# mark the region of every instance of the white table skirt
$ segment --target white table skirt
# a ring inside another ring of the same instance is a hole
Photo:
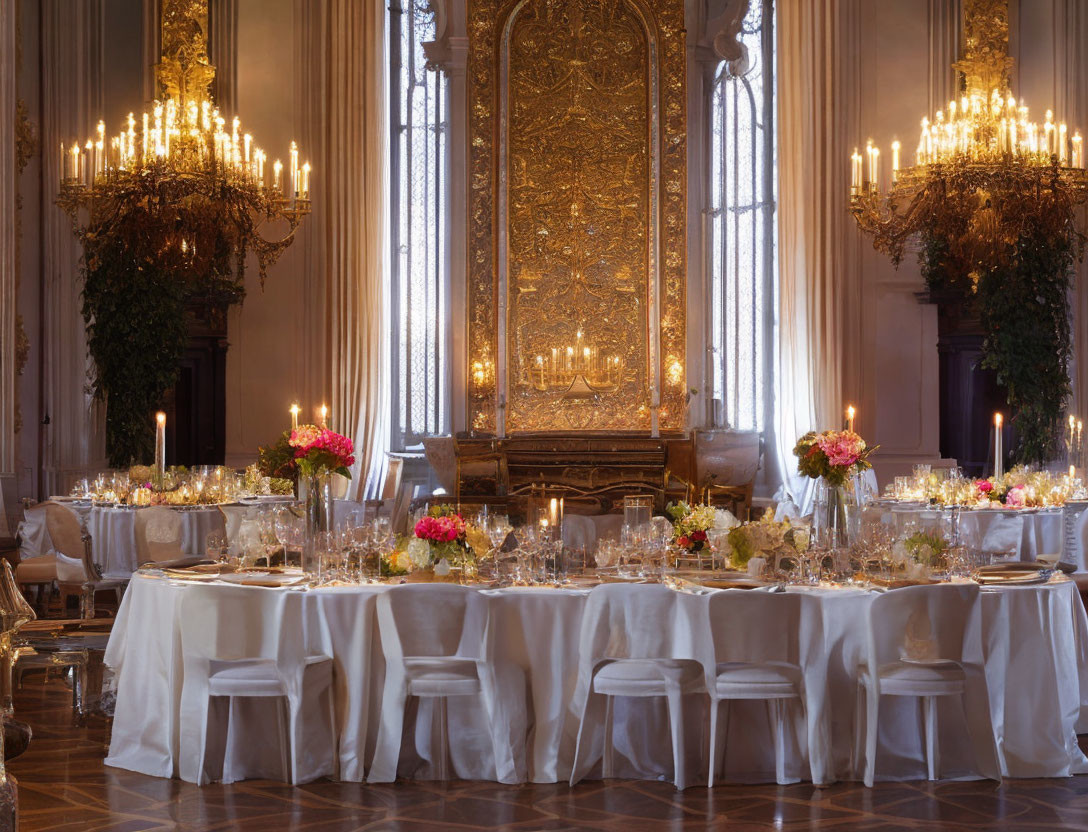
[[[1059,777],[1088,771],[1088,761],[1078,748],[1076,733],[1088,729],[1088,620],[1072,581],[1059,581],[1043,586],[987,590],[982,595],[986,673],[1004,775],[1015,777]],[[105,655],[118,693],[108,765],[164,777],[178,776],[182,671],[177,613],[183,593],[216,593],[216,584],[180,583],[137,575],[125,596]],[[496,660],[512,662],[526,672],[528,703],[511,703],[510,713],[525,713],[527,774],[532,782],[558,782],[569,778],[578,723],[571,702],[577,678],[581,614],[588,590],[518,589],[487,591],[496,632]],[[384,673],[374,602],[381,585],[290,591],[289,603],[300,605],[308,652],[334,656],[339,778],[348,781],[363,780],[375,748]],[[821,601],[826,687],[813,701],[827,720],[829,742],[821,757],[831,779],[854,779],[849,757],[854,735],[855,670],[863,649],[862,621],[874,594],[856,590],[810,590]],[[664,700],[617,700],[614,740],[616,776],[651,779],[670,776],[672,755]],[[881,706],[878,779],[920,779],[926,776],[917,701],[887,696]],[[773,745],[762,701],[732,704],[724,780],[750,783],[774,779]],[[474,697],[449,698],[451,776],[467,779],[495,779],[483,716]],[[400,775],[433,778],[429,700],[421,700],[413,731],[406,721]],[[940,702],[943,775],[970,776],[971,766],[958,702]],[[708,723],[705,696],[698,695],[689,709],[689,749],[702,756],[690,763],[705,772]],[[805,780],[809,775],[804,737],[787,738],[788,773]],[[250,759],[233,761],[249,777],[265,774],[268,749],[255,745]],[[255,736],[268,733],[255,710],[250,715]],[[242,701],[235,711],[243,729],[249,705]],[[252,592],[284,592],[253,587]]]
[[[93,506],[87,503],[69,504],[83,519],[92,538],[92,548],[96,562],[101,566],[106,577],[128,578],[137,567],[134,515],[141,508],[117,508]],[[177,509],[182,517],[182,549],[186,555],[204,555],[207,534],[214,530],[224,530],[225,526],[222,514],[216,506],[208,507]],[[45,522],[44,511],[32,506],[27,512],[22,528],[21,558],[29,558],[50,553],[53,548]]]

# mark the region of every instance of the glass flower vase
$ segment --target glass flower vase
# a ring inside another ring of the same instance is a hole
[[[834,484],[821,479],[818,488],[814,516],[815,535],[817,544],[822,548],[836,550],[848,548],[855,542],[858,517],[856,498],[853,489],[847,484]]]
[[[331,474],[325,471],[318,471],[299,481],[303,492],[300,496],[304,502],[306,523],[303,547],[302,566],[304,572],[310,575],[317,575],[319,571],[319,541],[322,534],[330,531],[332,527],[332,509]]]

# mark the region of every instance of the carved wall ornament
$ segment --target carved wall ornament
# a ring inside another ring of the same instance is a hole
[[[747,47],[741,39],[743,24],[752,0],[726,0],[724,10],[720,17],[708,22],[708,30],[717,32],[713,38],[714,51],[725,63],[724,70],[728,77],[738,78],[744,76],[750,70],[750,61]]]

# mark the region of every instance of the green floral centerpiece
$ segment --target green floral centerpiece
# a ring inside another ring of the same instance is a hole
[[[772,565],[784,557],[794,558],[808,548],[808,531],[794,528],[788,520],[775,521],[773,511],[769,510],[758,521],[750,522],[739,525],[730,530],[726,539],[729,557],[736,568],[746,568],[752,557],[763,557]]]

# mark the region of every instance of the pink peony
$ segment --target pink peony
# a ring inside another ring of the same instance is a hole
[[[1024,507],[1026,504],[1026,493],[1024,487],[1017,486],[1010,489],[1007,493],[1005,499],[1005,504],[1010,507]]]
[[[819,448],[827,457],[830,465],[836,467],[850,467],[857,463],[861,454],[865,449],[865,443],[858,435],[849,431],[830,431],[820,436],[817,441]]]

